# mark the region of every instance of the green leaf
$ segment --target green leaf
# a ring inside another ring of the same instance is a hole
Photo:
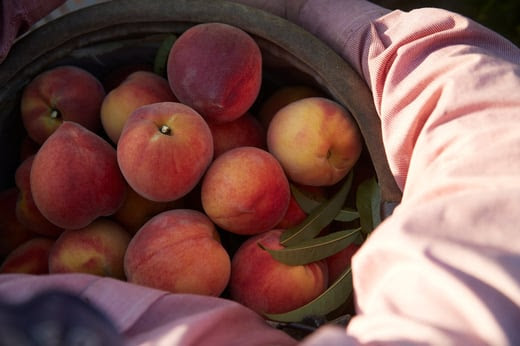
[[[163,41],[157,51],[154,61],[154,66],[153,71],[157,74],[164,77],[167,75],[167,62],[172,45],[176,41],[177,37],[173,34],[169,34]]]
[[[380,188],[375,178],[373,177],[362,182],[359,186],[356,193],[356,206],[360,216],[360,222],[363,233],[368,234],[381,223],[380,204],[381,206],[381,193]]]
[[[290,184],[290,186],[291,192],[299,206],[301,207],[304,212],[309,213],[310,213],[321,204],[320,202],[308,196],[299,189],[293,184]]]
[[[320,202],[311,198],[306,195],[295,186],[292,183],[290,187],[293,195],[298,204],[302,209],[305,213],[309,214],[316,208],[320,206]],[[349,222],[355,220],[359,218],[359,214],[356,210],[348,208],[340,210],[337,215],[334,219],[338,221]]]
[[[294,245],[306,240],[312,239],[326,226],[331,223],[343,206],[351,186],[353,177],[352,170],[345,180],[345,181],[337,193],[329,200],[321,204],[311,212],[303,222],[296,226],[288,229],[282,234],[280,243],[285,246]]]
[[[353,209],[347,208],[340,210],[338,214],[335,218],[336,221],[350,222],[351,221],[358,219],[360,216],[358,211]]]
[[[260,247],[270,253],[273,258],[278,261],[290,265],[302,265],[320,260],[330,256],[340,251],[357,240],[360,235],[361,228],[351,230],[347,230],[334,232],[324,236],[301,242],[297,245],[275,250],[264,247],[261,243],[257,243]]]
[[[312,316],[323,316],[339,308],[348,298],[352,294],[353,290],[351,268],[347,268],[342,274],[327,290],[315,299],[304,306],[288,312],[279,314],[264,314],[265,317],[273,321],[286,322],[301,322],[305,317]]]

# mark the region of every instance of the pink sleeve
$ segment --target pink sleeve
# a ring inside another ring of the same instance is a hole
[[[275,329],[265,322],[261,316],[233,301],[220,298],[186,294],[174,294],[114,279],[84,274],[61,274],[45,275],[1,274],[0,279],[0,302],[23,303],[43,292],[58,290],[76,295],[107,316],[123,339],[125,345],[184,345],[211,346],[220,345],[233,346],[252,345],[263,346],[268,345],[293,346],[298,343],[282,331]],[[5,336],[0,327],[0,341]],[[29,330],[32,326],[24,326]]]
[[[504,345],[520,343],[520,121],[520,49],[494,33],[463,17],[443,10],[428,8],[405,12],[395,11],[377,18],[378,7],[360,1],[352,7],[351,15],[337,21],[329,20],[347,12],[345,2],[327,0],[326,15],[315,21],[318,1],[309,1],[299,9],[296,21],[326,41],[355,67],[371,87],[376,107],[382,121],[383,138],[391,169],[403,193],[402,204],[374,233],[354,259],[353,271],[358,313],[348,326],[347,335],[361,343],[398,344],[414,343],[475,345],[480,344]],[[308,342],[319,344],[321,337],[341,337],[328,329],[315,334]]]

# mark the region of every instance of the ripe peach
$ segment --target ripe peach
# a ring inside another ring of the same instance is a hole
[[[188,193],[199,181],[213,159],[213,142],[211,132],[205,120],[195,111],[184,104],[173,102],[162,102],[139,107],[130,116],[125,125],[117,146],[117,155],[119,166],[129,185],[139,194],[152,201],[171,201],[179,199]]]
[[[298,202],[291,192],[291,197],[289,205],[286,213],[282,219],[275,227],[281,229],[287,229],[295,226],[302,222],[308,215],[300,206]],[[302,193],[315,200],[319,202],[325,201],[326,197],[326,191],[321,187],[308,186],[297,184],[295,184],[296,188]]]
[[[31,190],[30,175],[32,165],[35,155],[33,155],[26,158],[17,168],[15,174],[15,181],[19,191],[16,207],[16,214],[19,222],[36,234],[52,237],[57,237],[63,230],[63,229],[50,222],[47,218],[44,217],[34,202]]]
[[[0,267],[0,274],[11,273],[42,274],[46,274],[49,272],[48,267],[48,261],[50,249],[54,243],[54,239],[38,236],[23,243],[12,251],[6,258]]]
[[[130,234],[121,226],[114,221],[103,218],[98,218],[87,226],[81,229],[64,231],[56,240],[49,253],[49,273],[87,273],[100,276],[111,277],[124,280],[125,278],[123,266],[124,255],[131,238]]]
[[[170,202],[157,202],[149,200],[135,192],[129,185],[128,188],[125,199],[122,206],[120,207],[112,217],[115,221],[122,225],[131,235],[135,234],[142,225],[152,217],[163,211],[176,208],[183,206],[183,199]]]
[[[37,236],[21,223],[19,221],[16,215],[16,205],[19,192],[18,187],[12,187],[0,192],[0,259],[6,256],[17,247],[26,241]]]
[[[125,257],[125,272],[129,282],[177,293],[189,293],[215,296],[219,296],[227,286],[230,273],[230,259],[228,254],[221,244],[219,236],[214,225],[207,216],[198,211],[186,209],[177,209],[160,213],[148,221],[133,237],[128,247]]]
[[[327,264],[329,275],[329,283],[333,283],[340,275],[343,271],[351,265],[351,259],[361,246],[357,244],[353,243],[348,246],[342,250],[333,255],[326,258],[325,260]]]
[[[260,242],[265,248],[274,249],[284,248],[279,241],[283,230],[273,230],[254,236],[245,241],[233,256],[230,283],[230,290],[231,298],[259,313],[283,313],[298,308],[311,301],[325,291],[328,285],[328,278],[327,267],[324,261],[315,262],[304,265],[290,266],[273,259],[267,251],[259,247]]]
[[[289,204],[286,212],[284,216],[280,222],[274,227],[276,228],[283,229],[287,229],[297,225],[304,221],[308,214],[301,208],[296,200],[293,195],[291,195]]]
[[[28,134],[36,143],[41,144],[65,121],[75,121],[93,132],[97,132],[100,128],[99,112],[105,93],[103,86],[97,78],[89,72],[81,68],[73,66],[59,66],[44,72],[35,77],[24,89],[21,99],[21,114],[24,126]]]
[[[172,101],[177,101],[170,88],[167,80],[152,72],[146,71],[138,71],[132,73],[117,86],[106,95],[101,106],[101,122],[106,133],[113,143],[117,143],[125,123],[128,118],[133,111],[140,106],[158,102]]]
[[[117,164],[116,151],[108,142],[79,124],[73,122],[65,121],[45,142],[34,158],[30,174],[30,185],[34,202],[44,217],[59,227],[67,229],[76,229],[85,227],[98,217],[111,215],[122,205],[126,191],[126,184]]]
[[[329,99],[317,97],[312,97],[295,101],[279,110],[273,118],[270,124],[267,135],[267,143],[269,151],[279,160],[290,180],[301,184],[315,186],[329,186],[335,184],[345,177],[357,161],[361,153],[363,143],[359,128],[348,111],[338,103]]]
[[[202,207],[211,220],[224,229],[237,234],[250,235],[264,232],[271,229],[282,219],[289,205],[290,195],[289,183],[278,161],[267,151],[253,147],[239,147],[226,152],[214,160],[202,181],[201,194]]]
[[[237,147],[246,146],[258,147],[259,148],[266,149],[266,132],[258,120],[249,113],[245,113],[244,115],[232,121],[224,123],[220,123],[208,122],[213,137],[214,147],[214,157],[216,158],[226,151]]]
[[[255,40],[244,31],[236,27],[221,23],[203,23],[191,27],[178,37],[171,49],[167,63],[167,74],[170,85],[174,93],[181,102],[193,108],[209,121],[218,122],[225,122],[233,120],[241,116],[249,109],[256,99],[260,90],[262,75],[262,54]]]
[[[319,90],[310,86],[304,85],[287,85],[289,86],[284,86],[274,91],[274,93],[270,95],[262,102],[258,111],[258,116],[261,123],[267,130],[270,122],[278,110],[291,103],[300,99],[311,97],[324,97],[325,95]]]

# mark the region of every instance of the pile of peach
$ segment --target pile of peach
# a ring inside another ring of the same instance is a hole
[[[256,115],[250,111],[262,88],[262,53],[254,39],[238,28],[217,23],[195,25],[180,35],[169,51],[166,78],[148,70],[130,71],[126,78],[109,88],[88,71],[73,65],[50,68],[34,78],[25,88],[21,100],[21,116],[29,139],[22,146],[21,160],[15,176],[16,186],[2,192],[0,213],[2,273],[22,272],[36,274],[81,272],[110,277],[169,291],[217,296],[226,295],[260,313],[281,313],[300,307],[324,292],[349,262],[355,247],[350,247],[328,258],[308,264],[291,266],[277,261],[263,248],[278,249],[282,232],[308,217],[295,200],[290,188],[292,183],[311,196],[323,200],[332,186],[343,180],[359,159],[362,148],[362,138],[352,117],[342,106],[307,86],[287,86],[266,97]],[[231,250],[223,240],[232,234],[243,241]]]

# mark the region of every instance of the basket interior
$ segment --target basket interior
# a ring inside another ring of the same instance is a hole
[[[375,112],[370,92],[365,84],[351,67],[322,42],[306,31],[282,19],[258,10],[225,1],[159,1],[152,3],[128,1],[123,8],[112,2],[104,3],[71,13],[45,25],[32,32],[14,45],[10,54],[0,68],[0,82],[4,86],[0,93],[0,155],[2,159],[2,168],[0,172],[0,188],[4,189],[14,185],[14,172],[20,161],[20,149],[25,133],[20,118],[20,98],[24,87],[34,76],[56,65],[72,64],[86,69],[102,80],[110,71],[123,65],[141,63],[152,64],[158,47],[166,36],[172,33],[178,35],[195,24],[211,21],[222,22],[242,28],[256,40],[262,52],[264,77],[261,91],[256,103],[251,110],[253,114],[257,105],[276,88],[283,85],[302,84],[315,87],[344,106],[350,111],[360,127],[366,146],[360,161],[368,167],[368,171],[376,175],[381,186],[383,203],[394,205],[400,201],[401,194],[389,170],[381,139],[379,118]]]

